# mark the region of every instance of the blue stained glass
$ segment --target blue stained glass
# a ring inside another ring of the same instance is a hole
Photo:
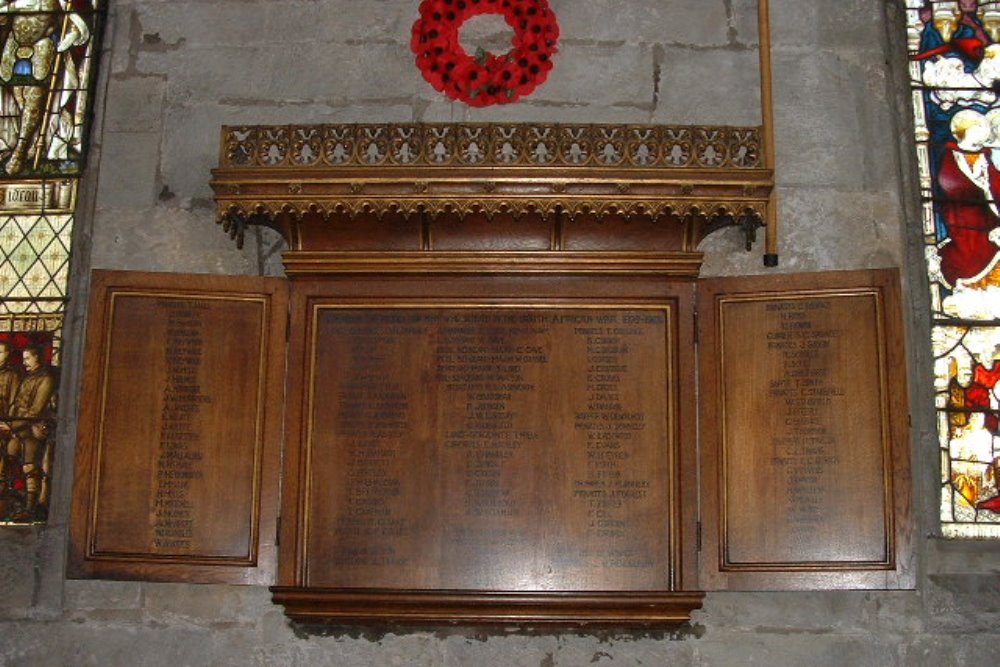
[[[70,247],[79,177],[86,152],[86,134],[103,5],[99,0],[13,0],[0,2],[0,524],[43,523],[47,517],[57,410],[56,401],[61,334],[66,301]]]
[[[1000,537],[1000,230],[1000,44],[1000,2],[976,0],[937,1],[907,0],[907,29],[923,213],[924,251],[930,280],[941,471],[941,523],[943,535],[954,537]]]

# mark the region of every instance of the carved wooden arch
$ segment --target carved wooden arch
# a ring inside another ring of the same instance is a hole
[[[514,261],[561,270],[596,253],[613,253],[633,268],[647,263],[675,275],[696,276],[700,262],[699,243],[716,229],[738,225],[744,232],[748,250],[769,216],[774,173],[766,162],[760,127],[516,124],[360,124],[354,125],[264,126],[223,127],[220,166],[212,172],[218,222],[241,244],[247,225],[266,225],[279,231],[290,245],[285,265],[290,274],[343,270],[345,262],[377,262],[390,252],[394,266],[423,270],[445,263],[456,269],[456,253],[503,263]]]

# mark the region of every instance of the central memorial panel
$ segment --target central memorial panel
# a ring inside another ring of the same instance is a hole
[[[676,314],[670,305],[561,306],[460,304],[397,307],[313,302],[306,362],[304,523],[301,539],[307,565],[303,578],[308,587],[411,589],[467,589],[521,591],[660,591],[672,589],[678,547],[676,462]]]

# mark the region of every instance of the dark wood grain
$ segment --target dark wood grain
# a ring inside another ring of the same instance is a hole
[[[910,568],[909,451],[906,424],[906,389],[896,273],[889,270],[704,281],[700,291],[702,386],[701,414],[704,545],[701,562],[702,583],[708,588],[892,588],[913,586]]]
[[[510,273],[502,276],[426,275],[413,279],[368,275],[295,281],[290,379],[281,566],[275,597],[295,619],[379,619],[383,621],[584,622],[591,613],[602,622],[674,622],[700,603],[700,594],[685,594],[693,576],[694,493],[692,463],[693,363],[681,350],[692,343],[692,286],[650,277],[606,277],[596,282],[581,275],[533,276]],[[506,604],[520,595],[533,601],[526,609]],[[594,612],[583,600],[603,595]],[[651,606],[641,600],[659,595],[665,599]]]
[[[273,581],[281,415],[286,299],[281,281],[272,280],[108,272],[94,272],[85,364],[84,397],[80,421],[73,509],[70,569],[72,576],[113,576],[121,578],[267,583]]]

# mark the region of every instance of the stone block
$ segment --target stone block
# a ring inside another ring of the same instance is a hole
[[[134,6],[137,24],[141,29],[142,49],[150,51],[171,49],[179,46],[236,45],[252,43],[277,45],[385,42],[409,43],[411,26],[418,17],[417,6],[404,0],[382,0],[367,3],[347,2],[321,2],[288,0],[283,2],[233,2],[225,0],[189,0],[180,2],[138,3]]]
[[[759,125],[761,121],[758,54],[756,50],[716,49],[691,49],[670,47],[663,49],[659,64],[658,99],[654,119],[656,123],[679,124]]]
[[[516,32],[501,14],[482,14],[472,17],[464,23],[459,31],[459,43],[467,54],[476,54],[479,49],[498,55],[506,53],[513,48],[513,42]]]
[[[952,637],[937,635],[918,636],[902,648],[902,663],[908,667],[960,667],[967,663],[961,662],[954,649]]]
[[[413,23],[419,18],[418,4],[405,0],[382,0],[375,2],[343,2],[339,3],[285,2],[269,5],[267,27],[269,34],[293,40],[313,40],[324,43],[394,42],[409,45]]]
[[[886,193],[871,193],[821,188],[778,188],[778,235],[779,271],[802,271],[841,270],[900,266],[902,262],[903,218],[898,200]],[[758,240],[751,253],[744,253],[742,235],[735,229],[728,229],[709,236],[699,247],[705,254],[702,276],[751,274],[776,271],[762,268],[761,260],[764,250],[764,229],[758,229]]]
[[[159,164],[160,134],[151,132],[104,132],[102,139],[99,172],[98,199],[100,208],[141,208],[150,206],[155,201],[157,174]]]
[[[135,20],[140,32],[139,47],[140,51],[155,52],[174,51],[193,47],[239,45],[266,42],[290,41],[300,34],[296,31],[278,32],[271,29],[270,20],[272,16],[271,3],[228,2],[224,0],[183,0],[172,2],[143,2],[134,4]],[[284,2],[280,6],[294,5],[298,3]],[[305,23],[297,27],[301,30],[310,24]]]
[[[64,585],[64,606],[66,610],[73,611],[108,610],[138,610],[141,605],[141,591],[140,584],[136,582],[99,581],[93,580],[65,580]]]
[[[268,646],[250,629],[241,627],[203,628],[191,625],[167,625],[157,620],[145,621],[141,618],[108,621],[96,614],[94,615],[47,623],[22,623],[0,626],[0,632],[10,632],[9,641],[0,641],[0,665],[30,664],[45,667],[112,666],[175,667],[179,665],[225,667],[268,667],[272,665],[336,665],[336,654],[328,655],[324,661],[306,661],[294,637],[287,638],[280,646]]]
[[[1000,581],[995,573],[983,574],[951,575],[930,575],[925,593],[925,604],[934,629],[941,632],[982,633],[995,633],[1000,623]]]
[[[155,76],[127,76],[121,75],[110,78],[104,120],[105,131],[118,132],[158,133],[162,128],[164,82],[163,78]]]
[[[53,506],[55,510],[49,517],[49,523],[40,530],[40,538],[36,557],[38,577],[32,610],[32,617],[40,619],[58,619],[63,613],[63,588],[65,581],[65,564],[67,553],[65,517],[68,513],[69,495],[70,486],[65,487],[65,492],[60,493],[56,483],[53,490]],[[55,478],[73,475],[69,463],[60,469],[57,460],[55,468]]]
[[[872,191],[889,187],[898,175],[894,131],[885,90],[884,73],[879,64],[863,62],[828,51],[800,50],[783,50],[775,53],[774,70],[776,164],[778,182],[788,186],[805,186],[842,187]]]
[[[898,639],[868,637],[864,636],[838,636],[833,634],[733,633],[722,631],[721,636],[710,632],[695,646],[695,665],[702,667],[715,667],[723,665],[774,667],[903,667],[898,658]]]
[[[223,628],[217,627],[204,651],[205,655],[201,664],[211,665],[215,667],[234,667],[282,665],[320,665],[329,664],[335,658],[332,654],[324,661],[307,661],[305,650],[308,642],[299,640],[288,630],[277,641],[271,642],[259,635],[256,628],[241,626]]]
[[[716,231],[704,240],[697,248],[705,254],[700,275],[706,277],[749,275],[768,273],[783,270],[786,259],[782,254],[778,269],[763,267],[763,257],[765,250],[764,229],[757,230],[757,239],[750,251],[746,251],[744,235],[737,227],[730,227]],[[779,243],[782,238],[779,231]]]
[[[23,658],[32,652],[38,653],[39,643],[36,637],[40,624],[21,621],[8,621],[0,620],[0,665],[9,665],[24,664]],[[44,665],[43,661],[34,664]],[[56,663],[47,663],[55,666]]]
[[[512,104],[476,109],[469,107],[460,117],[462,122],[509,123],[552,123],[571,124],[575,123],[646,124],[650,122],[650,109],[626,103],[614,104],[571,104],[555,105],[540,101],[535,101],[535,95]],[[439,107],[432,107],[427,110],[429,114]],[[433,122],[448,122],[446,115],[442,120]],[[456,107],[462,105],[455,103]]]
[[[926,558],[927,570],[940,576],[957,575],[974,575],[986,572],[1000,572],[1000,544],[985,546],[984,542],[977,540],[961,540],[937,539],[930,542]],[[933,452],[937,453],[937,442],[935,437]],[[937,497],[937,487],[932,491]],[[921,262],[920,269],[924,268]]]
[[[669,665],[673,667],[684,667],[694,665],[696,642],[659,639],[621,637],[604,641],[594,637],[564,636],[559,638],[558,648],[551,654],[551,666],[556,667],[573,667],[579,665],[593,665],[597,667],[640,667],[646,665]]]
[[[249,626],[256,625],[260,617],[272,609],[269,592],[265,587],[169,584],[145,583],[143,587],[143,610],[152,617],[169,619],[175,622],[210,626],[217,623],[225,627],[241,625]]]
[[[511,667],[538,667],[545,664],[548,658],[550,666],[555,666],[554,656],[558,653],[561,642],[557,636],[548,636],[533,638],[515,635],[505,636],[483,636],[479,637],[455,635],[444,638],[445,656],[443,667],[463,667],[467,665],[503,665]]]
[[[269,610],[263,611],[257,620],[255,631],[261,644],[273,646],[289,642],[294,636],[289,626],[290,622],[280,607],[273,607]]]
[[[390,102],[365,101],[354,103],[347,103],[331,104],[327,106],[316,105],[316,114],[307,117],[301,122],[312,123],[407,123],[417,122],[415,109],[410,104],[411,100],[401,100]],[[290,118],[297,113],[292,109],[280,109],[276,112],[279,119],[284,115]],[[431,93],[437,94],[434,89],[429,88]]]
[[[884,268],[885,264],[873,264],[872,259],[895,258],[890,266],[901,266],[903,222],[898,200],[885,193],[866,193],[823,189],[779,188],[779,242],[786,270],[829,270],[871,268]]]
[[[410,98],[427,86],[415,64],[415,59],[407,43],[366,42],[359,44],[313,42],[284,45],[263,50],[257,63],[260,70],[253,86],[248,92],[275,100],[323,100],[337,102],[391,101]]]
[[[607,106],[623,104],[653,104],[653,49],[648,46],[616,46],[604,44],[585,45],[565,44],[553,60],[553,69],[549,72],[547,80],[528,98],[532,103],[560,106]],[[588,116],[577,109],[579,122],[589,122]]]
[[[731,632],[737,631],[792,632],[856,633],[868,629],[870,621],[866,613],[867,593],[856,591],[797,592],[744,593],[712,593],[707,596],[703,609],[697,612],[697,620],[709,629],[706,636],[710,636],[714,631]]]
[[[923,612],[923,599],[918,591],[881,591],[867,593],[865,617],[868,621],[871,631],[878,634],[904,636],[917,636],[933,630],[933,619],[928,625],[928,620]]]
[[[731,9],[729,13],[729,23],[731,28],[730,37],[731,42],[743,46],[754,46],[759,45],[758,14],[758,0],[730,0]]]
[[[230,112],[229,108],[216,105],[171,108],[165,117],[163,154],[159,172],[158,195],[164,206],[173,207],[189,205],[192,199],[209,203],[213,194],[210,186],[211,169],[218,166],[223,124],[238,125],[248,121],[244,115]]]
[[[110,61],[111,74],[125,73],[130,70],[134,53],[132,47],[132,28],[134,16],[134,9],[130,4],[112,3],[108,8],[108,21],[110,25],[106,30],[104,38],[105,42],[105,49],[110,47],[111,53]]]
[[[1000,633],[987,633],[963,635],[960,640],[954,636],[936,634],[920,635],[913,638],[912,642],[903,647],[901,664],[907,667],[961,667],[978,664],[984,665],[997,663],[997,647],[1000,642]]]
[[[572,0],[551,0],[551,5],[559,19],[562,41],[567,42],[604,42],[630,44],[660,44],[721,46],[728,42],[728,25],[725,2],[721,0],[705,0],[695,3],[664,2],[660,0],[593,0],[583,3]]]
[[[36,562],[37,537],[35,528],[10,528],[0,527],[0,592],[0,618],[17,618],[23,616],[33,604],[36,588]]]
[[[278,232],[268,227],[258,226],[255,231],[254,241],[258,249],[256,254],[262,267],[261,274],[267,276],[283,276],[284,272],[281,255],[287,248],[287,244]],[[259,231],[259,239],[256,237]]]
[[[330,637],[311,637],[299,644],[302,665],[328,665],[332,667],[367,667],[371,665],[382,667],[440,667],[446,664],[441,642],[435,635],[422,632],[413,633],[364,636],[364,631],[356,633],[346,634]]]
[[[269,50],[277,50],[282,47],[259,45],[252,42],[247,45],[216,45],[204,47],[190,46],[175,50],[139,51],[135,59],[136,73],[149,76],[160,76],[165,78],[165,92],[168,108],[181,104],[204,103],[227,97],[245,97],[268,80],[269,72],[262,69]]]
[[[59,638],[64,644],[62,648],[65,662],[58,664],[101,665],[129,665],[140,664],[144,667],[170,667],[178,665],[213,665],[221,663],[221,656],[215,650],[216,636],[210,628],[186,626],[165,626],[159,623],[147,625],[129,624],[104,625],[96,622],[73,625],[64,624],[60,628]],[[103,636],[103,640],[94,640],[97,633]]]
[[[93,230],[92,268],[112,268],[125,270],[168,271],[197,273],[256,274],[256,258],[247,247],[242,251],[237,250],[234,243],[207,213],[157,207],[152,209],[118,210],[97,210]]]
[[[798,46],[812,49],[821,48],[842,49],[851,53],[865,50],[874,52],[870,57],[881,66],[882,44],[885,38],[884,32],[883,3],[866,0],[841,0],[835,3],[824,0],[771,0],[770,8],[771,37],[774,45],[783,47]]]

